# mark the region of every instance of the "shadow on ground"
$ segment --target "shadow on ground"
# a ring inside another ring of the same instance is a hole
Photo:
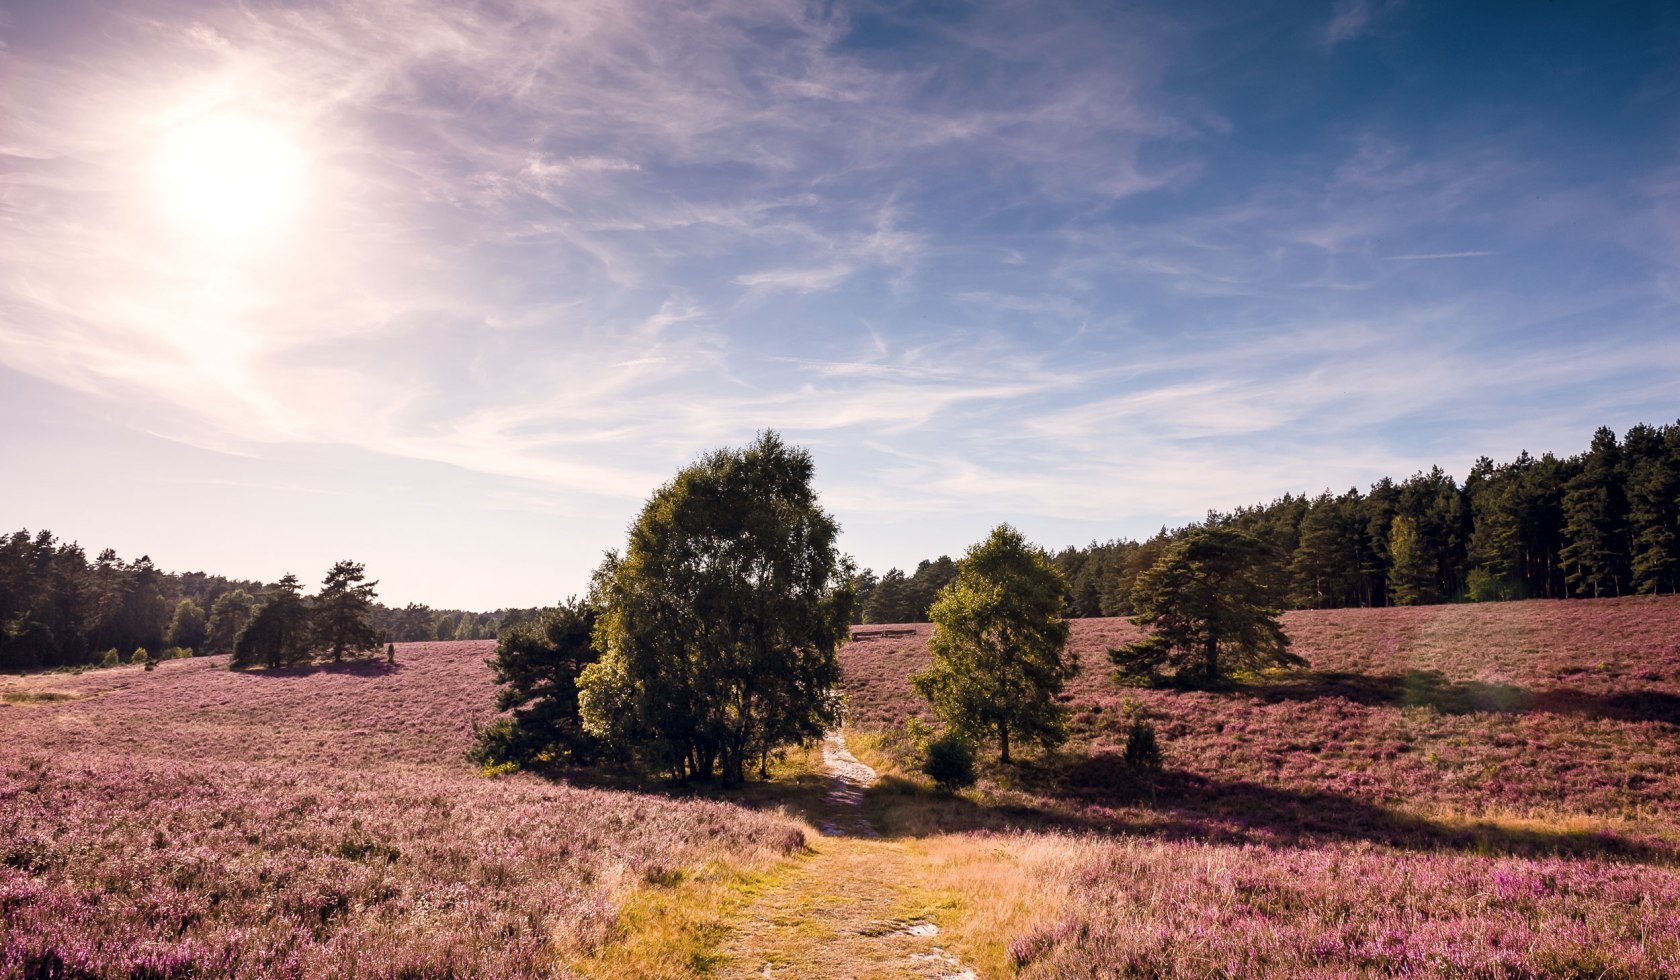
[[[1229,694],[1272,702],[1317,700],[1324,698],[1343,698],[1360,704],[1429,707],[1446,714],[1544,712],[1632,722],[1656,722],[1680,726],[1680,695],[1660,690],[1635,690],[1606,694],[1595,694],[1572,688],[1558,688],[1536,691],[1514,685],[1451,681],[1437,671],[1412,671],[1402,674],[1372,674],[1324,672],[1303,673],[1275,681],[1230,689]]]
[[[389,662],[382,657],[376,658],[368,657],[354,658],[338,662],[331,661],[280,667],[258,667],[246,668],[240,671],[250,676],[275,678],[284,677],[294,678],[318,674],[331,674],[372,677],[383,676],[402,671],[402,662]]]
[[[1283,789],[1245,781],[1221,781],[1182,771],[1148,772],[1129,767],[1117,753],[1100,752],[1089,755],[1064,755],[1037,765],[1017,765],[1000,797],[1045,801],[1041,807],[1020,802],[979,804],[965,797],[939,797],[900,781],[887,780],[872,794],[871,815],[886,837],[913,837],[939,833],[1061,830],[1080,833],[1133,834],[1165,839],[1312,847],[1325,842],[1370,843],[1409,850],[1522,856],[1608,859],[1661,864],[1680,863],[1680,851],[1603,832],[1540,828],[1474,821],[1441,823],[1339,793]]]

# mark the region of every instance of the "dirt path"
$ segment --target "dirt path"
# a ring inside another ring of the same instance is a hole
[[[811,856],[760,894],[743,912],[734,936],[723,949],[736,977],[830,978],[935,978],[939,980],[975,980],[976,974],[939,945],[937,916],[952,907],[925,884],[925,877],[911,842],[880,840],[862,811],[863,795],[876,778],[875,772],[848,752],[841,737],[831,736],[823,751],[833,779],[820,825],[824,836],[813,844]]]

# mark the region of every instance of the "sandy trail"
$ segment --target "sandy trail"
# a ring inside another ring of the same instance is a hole
[[[935,980],[976,980],[976,974],[938,944],[937,898],[926,888],[913,841],[883,841],[863,813],[864,795],[878,775],[848,751],[841,736],[832,734],[824,746],[823,756],[832,778],[821,822],[822,837],[813,843],[811,856],[762,893],[744,910],[734,938],[724,949],[737,977],[828,978],[921,978]]]

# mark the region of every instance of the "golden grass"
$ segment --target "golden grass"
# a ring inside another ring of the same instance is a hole
[[[0,694],[0,700],[10,703],[19,704],[52,703],[68,701],[76,699],[77,695],[67,692],[47,690],[8,690]]]

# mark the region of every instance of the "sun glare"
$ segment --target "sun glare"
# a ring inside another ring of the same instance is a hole
[[[220,117],[195,120],[171,132],[162,144],[158,159],[158,175],[166,208],[185,223],[227,238],[249,238],[269,232],[298,204],[303,188],[303,156],[298,146],[272,127],[245,117]]]

